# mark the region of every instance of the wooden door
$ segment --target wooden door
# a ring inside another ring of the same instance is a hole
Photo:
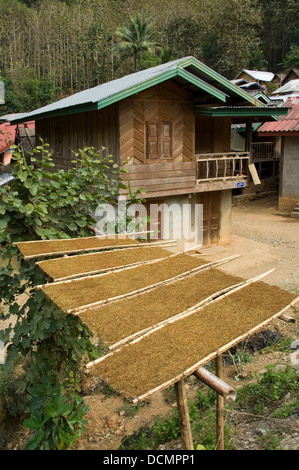
[[[219,241],[220,231],[220,205],[221,195],[220,191],[215,191],[213,192],[209,192],[203,193],[199,195],[199,203],[203,205],[203,211],[202,209],[203,219],[203,246],[208,246],[217,245]]]
[[[154,213],[157,211],[150,210],[151,204],[157,205],[159,208],[164,201],[163,199],[150,199],[143,204],[145,205],[147,212],[147,216],[150,217],[150,221],[147,224],[147,231],[154,230],[154,235],[150,235],[150,233],[148,238],[150,238],[154,240],[161,240],[162,238],[162,215],[161,211],[158,211],[158,213]]]

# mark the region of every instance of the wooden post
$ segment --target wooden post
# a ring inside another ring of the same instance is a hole
[[[186,393],[184,379],[182,379],[175,383],[175,389],[179,418],[181,434],[182,441],[184,450],[192,450],[194,449],[192,436],[190,424],[189,412],[188,410]]]
[[[216,440],[217,438],[216,450],[224,450],[224,397],[217,393],[217,406],[216,429]],[[223,380],[223,358],[221,353],[219,356],[218,354],[215,361],[216,369],[216,374],[219,379]]]

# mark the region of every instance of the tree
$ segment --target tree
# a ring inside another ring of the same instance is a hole
[[[130,20],[129,27],[120,27],[115,33],[119,41],[114,48],[114,54],[118,56],[123,60],[133,56],[133,71],[136,72],[138,64],[141,58],[142,53],[147,52],[154,53],[159,46],[159,43],[155,39],[155,32],[152,31],[152,27],[148,20],[144,19],[141,15],[137,14],[135,17],[131,17]]]
[[[299,68],[299,46],[295,45],[292,45],[290,48],[289,52],[283,62],[285,70],[287,71],[290,69],[295,68]]]

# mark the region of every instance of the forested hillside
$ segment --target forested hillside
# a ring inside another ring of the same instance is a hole
[[[1,113],[28,111],[83,89],[91,87],[131,72],[159,64],[175,58],[193,55],[231,80],[244,68],[282,72],[292,67],[299,67],[299,0],[96,0],[0,0],[0,77],[6,87],[6,104],[1,107]]]

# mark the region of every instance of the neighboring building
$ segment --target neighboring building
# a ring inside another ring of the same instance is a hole
[[[299,79],[299,69],[295,68],[293,68],[288,72],[282,80],[281,82],[281,86],[283,86],[289,82],[289,81]]]
[[[279,76],[271,72],[251,70],[245,69],[236,76],[234,80],[243,79],[247,80],[249,82],[256,82],[260,85],[265,89],[266,93],[271,93],[274,87],[280,86],[280,80]]]
[[[12,153],[12,149],[11,148],[15,141],[15,131],[16,127],[15,125],[11,125],[7,122],[0,124],[0,162],[4,165],[6,165],[10,163]]]
[[[251,181],[247,187],[240,190],[235,190],[233,194],[243,194],[258,193],[278,190],[279,180],[279,153],[276,148],[275,139],[271,139],[263,138],[258,135],[258,130],[262,123],[254,122],[252,126],[251,161],[255,165],[260,183],[258,185],[256,181]],[[283,106],[283,100],[271,100],[264,92],[264,88],[255,82],[249,82],[245,79],[231,80],[234,83],[260,102],[265,106],[270,107],[279,107]],[[245,150],[246,146],[245,132],[247,124],[243,124],[236,124],[232,125],[231,140],[231,150],[240,152]]]
[[[6,165],[10,163],[12,154],[12,145],[21,145],[24,151],[25,155],[27,155],[31,152],[35,145],[35,122],[27,122],[23,124],[16,125],[9,122],[14,119],[18,119],[24,115],[19,113],[17,114],[13,114],[5,115],[0,117],[0,121],[5,121],[0,126],[0,163]]]
[[[204,246],[228,242],[230,238],[231,201],[233,188],[249,186],[250,182],[251,158],[250,154],[252,123],[272,120],[273,116],[287,113],[286,109],[264,106],[256,99],[193,57],[186,57],[124,77],[81,92],[26,114],[14,123],[35,119],[36,127],[36,136],[40,136],[48,142],[55,162],[59,168],[69,168],[74,157],[72,151],[90,145],[100,150],[105,147],[104,154],[111,154],[116,162],[121,164],[130,159],[126,167],[128,173],[121,176],[131,183],[132,190],[142,186],[145,190],[147,203],[165,204],[164,210],[157,221],[162,239],[166,232],[166,211],[174,204],[181,209],[186,205],[190,209],[193,227],[196,219],[196,204],[203,204]],[[242,122],[246,125],[245,138],[246,144],[244,152],[231,152],[230,143],[231,125]],[[201,242],[195,237],[190,241],[186,235],[184,240],[189,246]],[[124,195],[129,196],[128,190],[123,190]]]
[[[295,79],[290,81],[289,81],[284,85],[273,92],[270,98],[275,100],[279,99],[284,101],[285,102],[286,102],[288,98],[299,96],[299,79]]]
[[[273,140],[280,156],[280,173],[279,196],[279,209],[285,211],[291,212],[296,205],[299,204],[299,116],[299,97],[286,101],[286,106],[290,106],[290,110],[287,116],[282,116],[275,122],[267,122],[262,125],[258,132],[261,137]]]

